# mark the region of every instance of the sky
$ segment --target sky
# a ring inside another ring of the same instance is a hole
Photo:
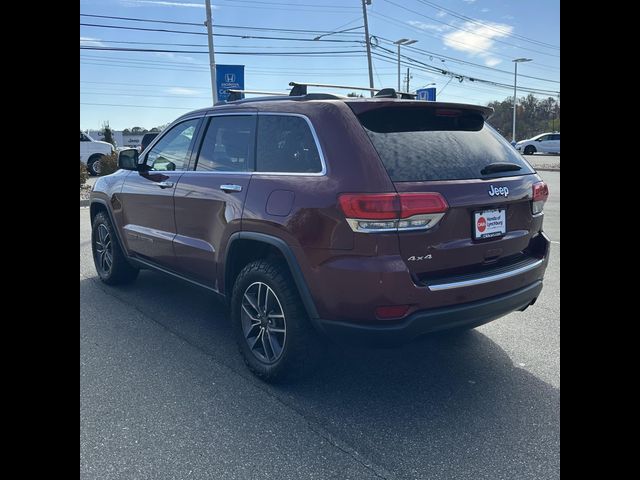
[[[533,61],[518,64],[518,97],[533,93],[539,98],[560,95],[559,0],[373,0],[367,9],[373,56],[374,87],[397,87],[397,47],[392,42],[402,38],[417,40],[412,46],[401,47],[402,81],[410,67],[410,91],[434,83],[439,101],[485,104],[494,100],[503,100],[513,95],[514,69],[513,58],[528,58]],[[99,129],[106,121],[116,130],[138,126],[148,129],[168,123],[183,114],[212,104],[211,85],[205,19],[205,0],[80,0],[80,129]],[[287,92],[289,81],[365,86],[369,85],[361,0],[212,0],[216,64],[245,65],[245,89]],[[348,30],[313,40],[320,34]],[[103,50],[106,48],[170,51]],[[349,93],[349,89],[333,91],[339,94]],[[123,17],[116,19],[89,15]]]

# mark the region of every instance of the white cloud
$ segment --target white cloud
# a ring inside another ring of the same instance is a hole
[[[200,93],[198,90],[180,87],[173,87],[166,90],[166,93],[178,95],[186,95],[184,96],[196,95]]]
[[[173,52],[157,52],[156,51],[155,56],[167,59],[174,60],[184,61],[186,63],[196,63],[194,58],[189,56],[183,55],[177,55]]]
[[[492,67],[496,66],[502,62],[502,60],[495,57],[487,56],[484,60],[486,66]]]
[[[448,26],[442,25],[430,24],[415,20],[406,21],[408,24],[422,30],[429,31],[441,32],[449,28]]]
[[[204,10],[205,6],[204,2],[200,3],[186,2],[172,1],[150,0],[123,0],[122,3],[127,4],[150,5],[168,7],[203,8]],[[216,9],[220,7],[212,5],[212,9]]]
[[[446,11],[440,10],[436,13],[436,17],[441,18],[447,15]]]
[[[80,37],[80,45],[82,46],[86,46],[103,47],[106,45],[96,38],[86,37]]]
[[[463,0],[465,3],[472,4],[476,2],[476,0]]]
[[[490,11],[490,9],[485,7],[486,8],[482,8],[481,11],[482,13],[486,13]]]
[[[446,34],[443,38],[444,44],[452,49],[465,52],[471,55],[487,56],[488,52],[495,44],[494,39],[504,37],[513,32],[513,27],[505,24],[491,23],[485,22],[482,26],[471,22],[465,22],[462,26],[465,30],[457,30]]]

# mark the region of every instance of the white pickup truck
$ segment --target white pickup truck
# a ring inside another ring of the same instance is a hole
[[[80,131],[80,161],[86,164],[89,174],[95,176],[100,174],[100,164],[99,160],[105,155],[109,155],[114,151],[114,147],[109,142],[99,141],[95,140],[88,135]]]

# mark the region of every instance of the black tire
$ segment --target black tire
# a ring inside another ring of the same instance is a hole
[[[532,155],[537,151],[535,147],[531,145],[529,145],[525,147],[524,151],[524,155]]]
[[[100,174],[100,161],[103,157],[105,155],[97,154],[90,157],[87,163],[87,169],[88,171],[91,176],[99,176]]]
[[[127,260],[121,248],[108,215],[106,212],[99,212],[94,219],[92,227],[92,237],[91,242],[95,268],[101,280],[105,283],[111,285],[125,284],[133,282],[139,273],[139,269],[131,265]]]
[[[326,346],[325,340],[312,326],[287,267],[284,263],[265,260],[257,260],[245,266],[238,276],[233,287],[231,302],[231,314],[234,334],[241,354],[247,366],[254,375],[267,382],[284,382],[299,379],[311,373],[319,363],[325,352]],[[265,309],[260,305],[260,290],[255,289],[267,287],[271,290],[266,292]],[[282,309],[282,318],[271,319],[270,312]],[[245,296],[253,297],[253,301],[249,301]],[[254,326],[248,328],[248,320]],[[263,324],[254,324],[257,320]],[[283,329],[284,333],[275,333]],[[260,341],[260,330],[263,330]],[[257,300],[254,295],[258,291]],[[253,349],[249,342],[254,343]],[[255,303],[261,309],[255,308]],[[270,360],[269,353],[273,354]]]

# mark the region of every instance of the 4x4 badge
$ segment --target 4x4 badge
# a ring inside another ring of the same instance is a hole
[[[488,191],[489,195],[492,196],[502,196],[507,197],[509,193],[509,191],[508,187],[504,186],[505,187],[496,187],[492,185],[490,185],[490,189]]]
[[[428,255],[420,256],[412,256],[407,259],[409,261],[415,261],[428,260],[432,259],[432,255],[430,254],[426,254]]]

